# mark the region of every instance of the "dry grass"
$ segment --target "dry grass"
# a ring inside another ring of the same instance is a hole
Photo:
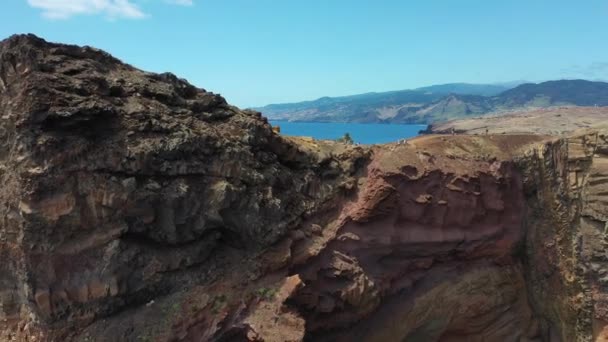
[[[436,132],[448,132],[453,128],[459,132],[463,132],[467,134],[473,134],[486,135],[486,129],[489,134],[542,134],[558,136],[583,128],[588,128],[603,124],[605,124],[608,117],[608,107],[548,107],[550,108],[531,109],[497,115],[491,115],[475,118],[456,120],[437,125],[432,129]]]

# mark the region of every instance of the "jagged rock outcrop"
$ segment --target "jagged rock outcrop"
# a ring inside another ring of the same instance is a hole
[[[586,341],[607,339],[605,242],[608,144],[605,130],[591,130],[560,139],[541,135],[423,136],[404,144],[366,147],[280,136],[259,113],[230,106],[221,96],[199,89],[170,74],[145,73],[93,48],[53,44],[36,37],[19,35],[0,42],[0,182],[0,334],[1,341]]]
[[[33,36],[14,36],[0,43],[0,79],[3,144],[1,254],[0,298],[2,303],[3,336],[28,336],[35,326],[50,339],[68,336],[76,329],[130,307],[141,305],[186,283],[206,282],[219,275],[206,261],[224,249],[241,249],[254,253],[267,247],[286,235],[305,218],[325,207],[331,207],[342,192],[348,192],[350,178],[368,156],[363,148],[344,148],[330,152],[308,152],[273,132],[269,124],[259,113],[240,110],[227,104],[221,96],[197,88],[170,74],[153,74],[140,71],[92,48],[52,44]]]
[[[565,139],[557,139],[532,151],[519,161],[525,173],[525,185],[529,211],[526,222],[528,233],[526,244],[527,260],[526,274],[530,296],[530,301],[537,312],[542,313],[542,321],[548,336],[560,341],[608,341],[607,288],[608,273],[606,249],[607,245],[606,230],[608,219],[608,133],[604,130],[587,130],[578,132]]]

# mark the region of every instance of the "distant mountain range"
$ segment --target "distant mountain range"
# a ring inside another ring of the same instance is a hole
[[[608,106],[608,83],[582,80],[559,80],[539,83],[479,84],[456,83],[430,86],[417,89],[364,94],[340,97],[324,97],[316,100],[296,103],[272,104],[257,109],[270,119],[295,121],[337,122],[382,123],[408,123],[425,124],[490,113],[531,108],[558,106]]]

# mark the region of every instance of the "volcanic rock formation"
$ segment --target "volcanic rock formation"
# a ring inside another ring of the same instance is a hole
[[[32,35],[19,35],[0,42],[0,181],[0,341],[549,341],[602,340],[608,337],[606,238],[608,166],[608,137],[603,130],[587,130],[562,139],[539,135],[423,136],[404,144],[369,147],[280,136],[259,113],[230,106],[221,96],[199,89],[173,75],[142,72],[97,49],[49,43]]]

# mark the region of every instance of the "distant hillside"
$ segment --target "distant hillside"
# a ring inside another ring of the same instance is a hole
[[[365,94],[333,98],[327,97],[312,101],[284,104],[275,104],[256,109],[271,119],[296,121],[341,122],[421,123],[426,124],[508,110],[565,105],[586,106],[608,106],[608,83],[582,80],[560,80],[537,83],[528,83],[519,85],[511,89],[501,85],[480,85],[460,83],[438,85],[410,90]]]
[[[418,91],[424,91],[447,95],[448,94],[474,95],[491,96],[497,95],[522,83],[520,83],[510,86],[504,85],[482,84],[454,83],[448,84],[436,85],[414,89]]]
[[[500,94],[497,105],[508,107],[532,106],[545,107],[549,105],[608,106],[608,83],[604,82],[597,82],[582,80],[561,80],[557,81],[550,81],[537,84],[530,83],[521,85]]]

